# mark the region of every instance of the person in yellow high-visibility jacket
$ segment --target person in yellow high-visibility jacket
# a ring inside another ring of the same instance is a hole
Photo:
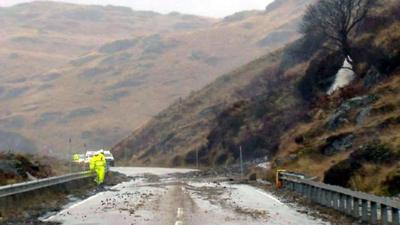
[[[73,161],[77,163],[79,163],[80,157],[80,155],[78,154],[74,154],[73,157]]]
[[[93,156],[90,161],[90,171],[95,172],[96,172],[96,176],[97,175],[95,180],[98,185],[100,185],[104,183],[105,176],[106,170],[106,160],[103,152],[101,151],[100,151]]]

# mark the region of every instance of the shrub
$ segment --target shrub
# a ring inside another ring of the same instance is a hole
[[[331,167],[328,171],[325,172],[324,179],[324,183],[341,186],[344,187],[350,187],[350,181],[352,177],[357,170],[361,168],[361,164],[358,162],[350,159],[346,159],[346,160],[340,162]]]
[[[352,153],[350,157],[355,161],[363,161],[371,163],[380,164],[390,163],[397,159],[398,159],[398,155],[392,151],[391,150],[386,144],[383,144],[378,141],[377,141],[370,143],[358,150]]]
[[[257,180],[257,174],[255,173],[251,173],[253,174],[250,174],[248,178],[250,181],[254,181]]]
[[[383,183],[385,192],[389,195],[392,196],[396,195],[400,193],[400,169],[398,169],[394,171],[390,172]]]
[[[340,52],[329,54],[321,52],[311,61],[309,66],[304,77],[298,83],[297,87],[303,99],[307,101],[312,101],[325,94],[329,88],[333,83],[335,79],[335,76],[341,67],[344,59]]]

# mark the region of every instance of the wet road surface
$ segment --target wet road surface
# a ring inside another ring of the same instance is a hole
[[[269,193],[247,185],[232,184],[225,182],[207,182],[207,180],[195,180],[181,179],[175,174],[190,172],[190,170],[150,168],[113,168],[117,171],[133,177],[131,181],[117,185],[106,191],[97,194],[87,199],[69,206],[60,212],[44,219],[46,221],[58,222],[70,225],[107,225],[111,224],[122,225],[244,225],[266,224],[271,225],[299,225],[330,224],[302,213],[294,207],[281,202]]]

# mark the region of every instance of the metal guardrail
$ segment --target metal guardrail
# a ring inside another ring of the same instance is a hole
[[[0,198],[6,197],[26,192],[37,190],[43,188],[52,186],[77,180],[91,177],[93,174],[89,171],[83,171],[85,172],[74,173],[61,176],[53,177],[26,182],[9,185],[4,186],[0,186]]]
[[[399,211],[400,207],[400,202],[387,197],[381,197],[361,192],[354,191],[341,187],[317,182],[307,179],[302,175],[284,172],[279,173],[279,177],[282,181],[284,187],[299,193],[308,198],[312,201],[324,206],[335,209],[355,218],[360,218],[365,222],[372,224],[387,224],[400,225]]]

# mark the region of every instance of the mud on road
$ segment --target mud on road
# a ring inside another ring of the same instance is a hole
[[[47,222],[57,222],[70,225],[93,224],[148,225],[166,225],[170,224],[185,225],[211,225],[218,224],[235,225],[244,224],[248,225],[265,224],[277,225],[304,224],[310,225],[317,224],[330,224],[330,223],[302,212],[293,206],[285,204],[267,192],[249,185],[226,182],[210,181],[199,177],[193,179],[175,174],[180,172],[184,173],[190,171],[185,171],[151,168],[125,168],[118,170],[134,178],[130,181],[119,184],[110,189],[70,206],[66,206],[62,211],[42,219]]]

